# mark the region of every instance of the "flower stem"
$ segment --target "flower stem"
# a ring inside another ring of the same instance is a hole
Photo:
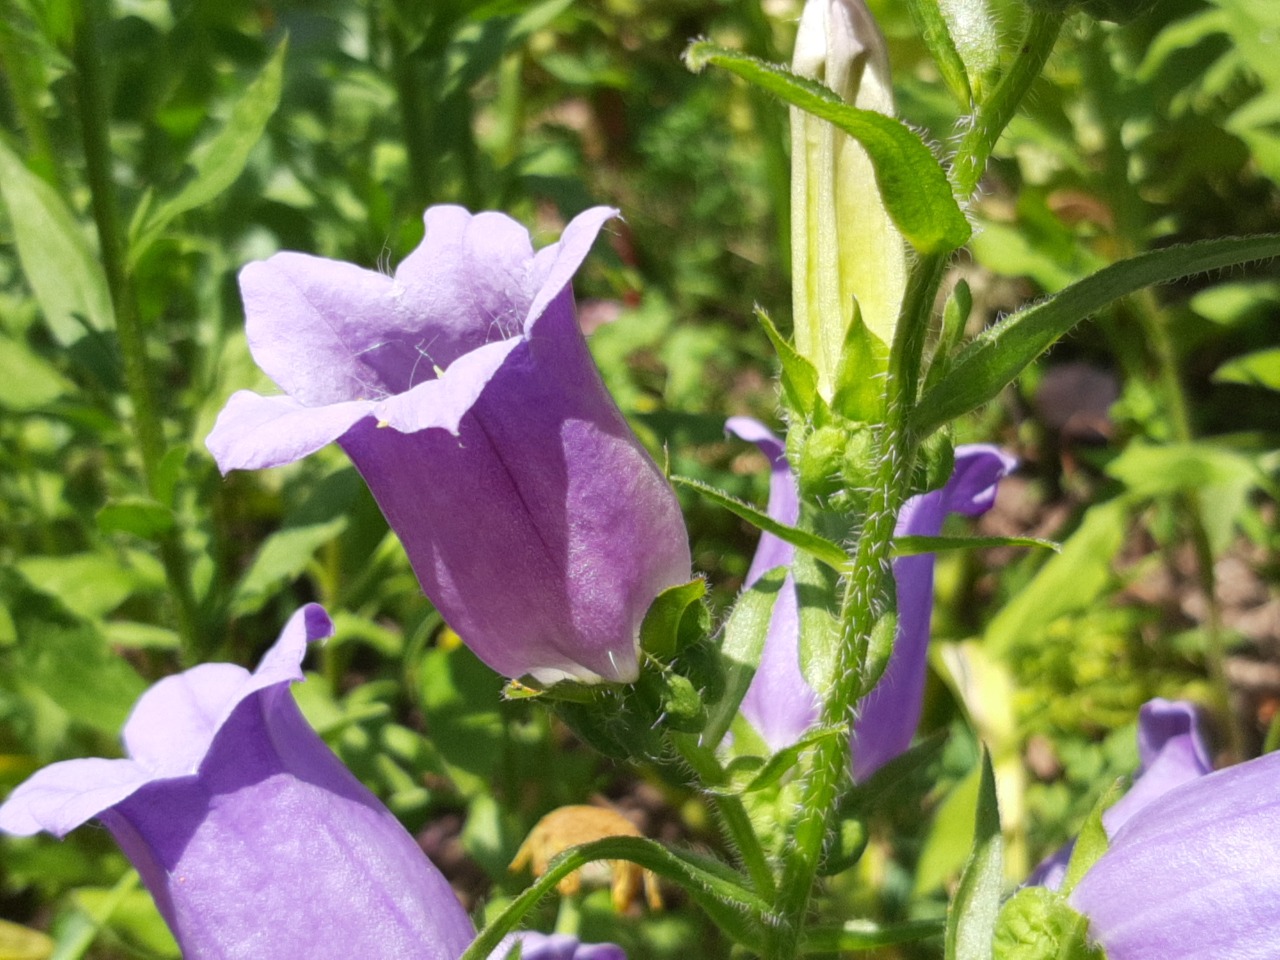
[[[996,143],[1018,108],[1031,85],[1040,74],[1052,50],[1065,19],[1065,12],[1039,9],[1029,18],[1028,28],[1016,58],[998,82],[990,97],[977,108],[956,153],[950,175],[958,196],[967,199],[976,188]]]
[[[165,452],[163,428],[151,390],[151,379],[137,303],[126,266],[125,237],[112,180],[105,83],[99,41],[102,28],[101,0],[86,0],[75,43],[75,77],[77,101],[93,214],[99,238],[101,256],[113,306],[127,392],[133,408],[133,426],[141,456],[147,489],[154,499],[165,501],[160,465]],[[177,527],[162,535],[159,544],[161,560],[175,604],[175,617],[186,663],[198,659],[195,603],[188,561]]]
[[[877,441],[878,464],[863,529],[854,549],[850,575],[846,578],[840,614],[841,639],[832,687],[823,699],[823,725],[844,731],[842,736],[820,739],[802,762],[801,799],[787,833],[782,874],[774,904],[774,922],[765,930],[764,960],[792,960],[796,955],[832,811],[850,768],[850,738],[857,701],[867,693],[864,670],[871,633],[879,617],[891,608],[891,544],[898,511],[905,499],[920,438],[907,425],[916,402],[926,333],[949,254],[943,253],[922,256],[911,270],[894,337],[886,381],[886,419]],[[1062,13],[1042,13],[1032,18],[1019,53],[986,102],[979,106],[952,162],[951,179],[958,195],[967,199],[976,187],[995,144],[1047,60],[1065,19]]]

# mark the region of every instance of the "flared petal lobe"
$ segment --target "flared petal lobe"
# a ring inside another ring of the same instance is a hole
[[[1280,929],[1280,862],[1275,855],[1275,839],[1280,833],[1280,753],[1275,753],[1185,782],[1145,805],[1117,830],[1106,853],[1091,867],[1068,897],[1070,904],[1089,918],[1089,936],[1104,947],[1110,960],[1270,960],[1275,957]]]
[[[1137,738],[1141,765],[1128,792],[1103,813],[1102,822],[1108,836],[1113,837],[1121,827],[1152,802],[1176,787],[1213,772],[1212,757],[1202,729],[1198,710],[1190,703],[1156,698],[1143,705],[1139,713]],[[1040,864],[1027,880],[1027,885],[1041,885],[1057,890],[1061,885],[1074,847],[1074,840]]]
[[[690,580],[691,564],[683,521],[669,484],[630,430],[600,378],[577,324],[570,283],[601,227],[617,211],[595,207],[571,221],[559,242],[534,252],[527,230],[500,213],[471,214],[459,207],[433,207],[426,212],[426,238],[391,276],[298,254],[280,254],[244,269],[241,278],[250,347],[258,364],[289,396],[265,398],[236,394],[207,442],[222,470],[284,464],[336,439],[353,460],[403,544],[425,592],[469,647],[498,672],[553,682],[558,679],[629,681],[637,677],[637,632],[648,606],[663,589]]]
[[[899,623],[892,657],[878,686],[861,702],[855,727],[854,774],[861,781],[908,747],[918,725],[922,706],[932,600],[933,556],[926,554],[896,559],[893,568],[899,603]],[[818,718],[817,696],[805,681],[799,666],[799,616],[794,582],[788,577],[775,604],[759,668],[743,701],[741,712],[774,751],[795,742]],[[976,516],[993,506],[998,481],[1016,466],[1016,460],[990,445],[969,445],[956,448],[954,473],[943,488],[910,498],[900,511],[896,535],[937,536],[948,513]],[[799,512],[797,487],[786,460],[784,445],[762,423],[737,416],[726,423],[727,430],[758,445],[772,463],[769,515],[785,523],[794,524]],[[769,534],[763,534],[748,574],[747,587],[774,566],[791,563],[794,548]]]
[[[50,766],[16,789],[0,809],[0,829],[21,834],[43,829],[59,834],[95,816],[109,829],[148,887],[188,960],[233,960],[269,957],[347,958],[361,956],[409,960],[455,960],[474,936],[470,921],[448,885],[403,827],[340,762],[301,717],[288,688],[301,675],[299,665],[307,642],[332,632],[322,608],[312,605],[298,612],[254,674],[229,665],[206,665],[160,682],[141,698],[126,726],[127,761],[79,760]]]

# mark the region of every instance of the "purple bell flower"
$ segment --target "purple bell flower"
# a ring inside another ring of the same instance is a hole
[[[1104,946],[1109,960],[1272,960],[1280,942],[1280,859],[1276,855],[1276,839],[1280,834],[1280,752],[1188,780],[1147,803],[1115,830],[1109,848],[1085,874],[1068,896],[1069,904],[1089,918],[1089,939]]]
[[[1143,705],[1139,713],[1137,738],[1141,764],[1131,787],[1124,796],[1103,813],[1102,822],[1108,837],[1113,837],[1122,826],[1152,802],[1176,787],[1213,772],[1212,756],[1201,727],[1198,710],[1190,703],[1156,698]],[[1059,889],[1065,874],[1074,846],[1073,842],[1042,862],[1028,879],[1027,884]]]
[[[423,589],[451,626],[483,661],[505,676],[628,682],[638,677],[637,644],[640,623],[658,592],[691,579],[690,553],[678,503],[666,479],[638,442],[605,388],[576,322],[571,281],[603,224],[617,213],[603,206],[586,211],[566,226],[560,241],[535,252],[526,229],[500,213],[471,214],[455,205],[428,209],[425,239],[390,275],[303,254],[282,253],[243,269],[240,279],[252,356],[286,395],[265,397],[243,390],[230,397],[206,443],[222,471],[289,464],[336,440],[351,457],[404,546]]]
[[[922,711],[933,587],[933,555],[923,554],[893,560],[893,572],[897,589],[899,621],[893,654],[878,686],[860,702],[854,730],[854,777],[861,782],[909,747]],[[799,622],[796,596],[789,577],[775,604],[760,665],[741,706],[744,715],[773,751],[795,742],[818,718],[820,704],[799,670]],[[956,448],[954,472],[943,488],[910,498],[899,512],[895,535],[937,536],[948,513],[976,516],[993,506],[998,480],[1013,470],[1017,460],[990,445],[967,445]],[[783,443],[761,424],[749,418],[734,417],[725,424],[729,431],[758,445],[772,463],[769,514],[784,523],[795,523],[799,510],[796,484],[787,464]],[[793,548],[769,534],[763,534],[747,576],[748,587],[768,569],[791,562]]]
[[[231,664],[206,664],[160,681],[139,699],[122,733],[129,759],[79,759],[50,765],[16,788],[0,809],[0,830],[21,836],[46,831],[60,837],[95,817],[107,827],[140,874],[188,960],[260,960],[264,958],[455,960],[475,936],[469,919],[447,882],[400,823],[346,768],[303,719],[288,688],[303,676],[299,666],[308,642],[332,634],[330,618],[317,604],[299,609],[253,673]]]

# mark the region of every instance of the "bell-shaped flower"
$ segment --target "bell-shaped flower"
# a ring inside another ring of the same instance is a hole
[[[861,781],[907,749],[919,723],[927,668],[926,658],[932,608],[933,555],[921,554],[893,560],[899,618],[892,656],[877,687],[860,702],[854,729],[854,776]],[[760,666],[742,704],[742,713],[773,751],[789,745],[817,720],[819,709],[817,698],[799,668],[799,618],[794,586],[788,580],[775,603]],[[947,514],[977,516],[993,506],[998,481],[1016,466],[1014,458],[989,445],[967,445],[956,448],[953,475],[941,489],[911,497],[900,511],[895,530],[897,536],[938,536]],[[772,463],[769,515],[791,525],[798,516],[798,496],[781,441],[755,420],[738,417],[727,422],[728,430],[760,447]],[[793,548],[767,533],[761,539],[747,579],[748,586],[769,569],[790,562]]]
[[[1089,869],[1068,896],[1068,904],[1089,918],[1088,939],[1103,946],[1109,960],[1272,960],[1280,942],[1280,857],[1276,857],[1280,825],[1280,752],[1182,782],[1144,805],[1115,830],[1108,849]]]
[[[599,231],[617,211],[595,207],[572,220],[559,241],[534,252],[527,230],[505,215],[439,205],[427,210],[425,240],[391,275],[297,253],[282,253],[244,268],[240,278],[251,354],[286,395],[264,397],[245,390],[231,396],[207,442],[222,471],[285,465],[336,440],[351,457],[406,550],[423,589],[451,626],[483,661],[506,676],[627,682],[636,678],[639,624],[657,593],[692,576],[687,537],[676,499],[660,470],[643,449],[605,388],[577,324],[571,281]]]
[[[826,121],[793,107],[791,111],[792,170],[791,217],[793,296],[796,348],[816,368],[820,393],[829,400],[833,396],[836,373],[849,326],[854,320],[855,297],[865,328],[883,343],[891,343],[906,283],[906,246],[883,204],[870,160],[860,144]],[[887,114],[895,112],[885,41],[864,0],[807,0],[801,16],[792,63],[794,73],[823,83],[855,107]]]
[[[107,827],[139,872],[187,960],[260,960],[264,958],[455,960],[475,936],[469,918],[446,881],[399,822],[343,765],[301,716],[288,687],[302,677],[300,663],[308,642],[332,633],[331,621],[320,606],[310,605],[297,612],[253,673],[231,664],[205,664],[158,682],[138,701],[122,733],[129,759],[80,759],[50,765],[16,788],[0,809],[0,830],[21,836],[46,831],[60,837],[93,818]]]
[[[1140,765],[1130,789],[1101,816],[1107,836],[1112,837],[1127,822],[1152,802],[1176,787],[1212,772],[1212,757],[1201,727],[1198,710],[1190,703],[1156,698],[1143,705],[1139,713],[1137,736]],[[1027,884],[1058,889],[1064,877],[1074,846],[1072,842],[1040,864],[1028,879]]]

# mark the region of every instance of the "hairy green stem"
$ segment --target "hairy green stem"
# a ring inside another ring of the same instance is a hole
[[[958,196],[967,199],[976,188],[996,143],[1018,108],[1032,83],[1040,74],[1052,50],[1065,19],[1065,12],[1036,10],[1029,18],[1028,30],[1020,47],[1019,54],[998,82],[990,97],[977,108],[957,150],[951,172],[952,181]]]
[[[767,857],[744,804],[739,797],[718,793],[711,793],[713,804],[724,828],[739,855],[758,893],[763,897],[773,897],[776,892],[775,879]],[[676,733],[672,739],[681,755],[688,763],[704,786],[715,787],[723,785],[727,778],[713,752],[697,744],[695,736]]]
[[[774,906],[774,923],[765,931],[764,960],[793,960],[797,953],[831,815],[849,770],[851,723],[857,700],[867,692],[863,670],[872,629],[891,604],[891,542],[898,510],[905,498],[920,440],[907,425],[917,399],[923,349],[930,319],[948,256],[934,253],[918,260],[911,272],[895,332],[886,381],[886,417],[878,439],[878,462],[865,522],[855,548],[840,611],[841,640],[833,685],[823,698],[823,724],[846,730],[843,736],[820,740],[802,762],[801,799],[787,834],[785,860]],[[1047,60],[1065,19],[1062,13],[1045,13],[1032,18],[1020,51],[986,102],[979,106],[952,162],[951,179],[958,195],[967,199],[976,187],[995,144]]]
[[[111,176],[111,155],[108,132],[108,110],[104,93],[106,86],[99,46],[102,22],[101,0],[86,0],[75,44],[75,76],[77,101],[93,214],[99,238],[101,256],[112,302],[127,391],[133,408],[133,423],[148,491],[155,498],[163,501],[161,463],[165,450],[163,428],[153,395],[144,336],[135,295],[127,272],[125,235]],[[175,617],[185,662],[194,664],[200,656],[195,602],[188,560],[177,527],[162,536],[158,546],[168,585],[174,600]]]

